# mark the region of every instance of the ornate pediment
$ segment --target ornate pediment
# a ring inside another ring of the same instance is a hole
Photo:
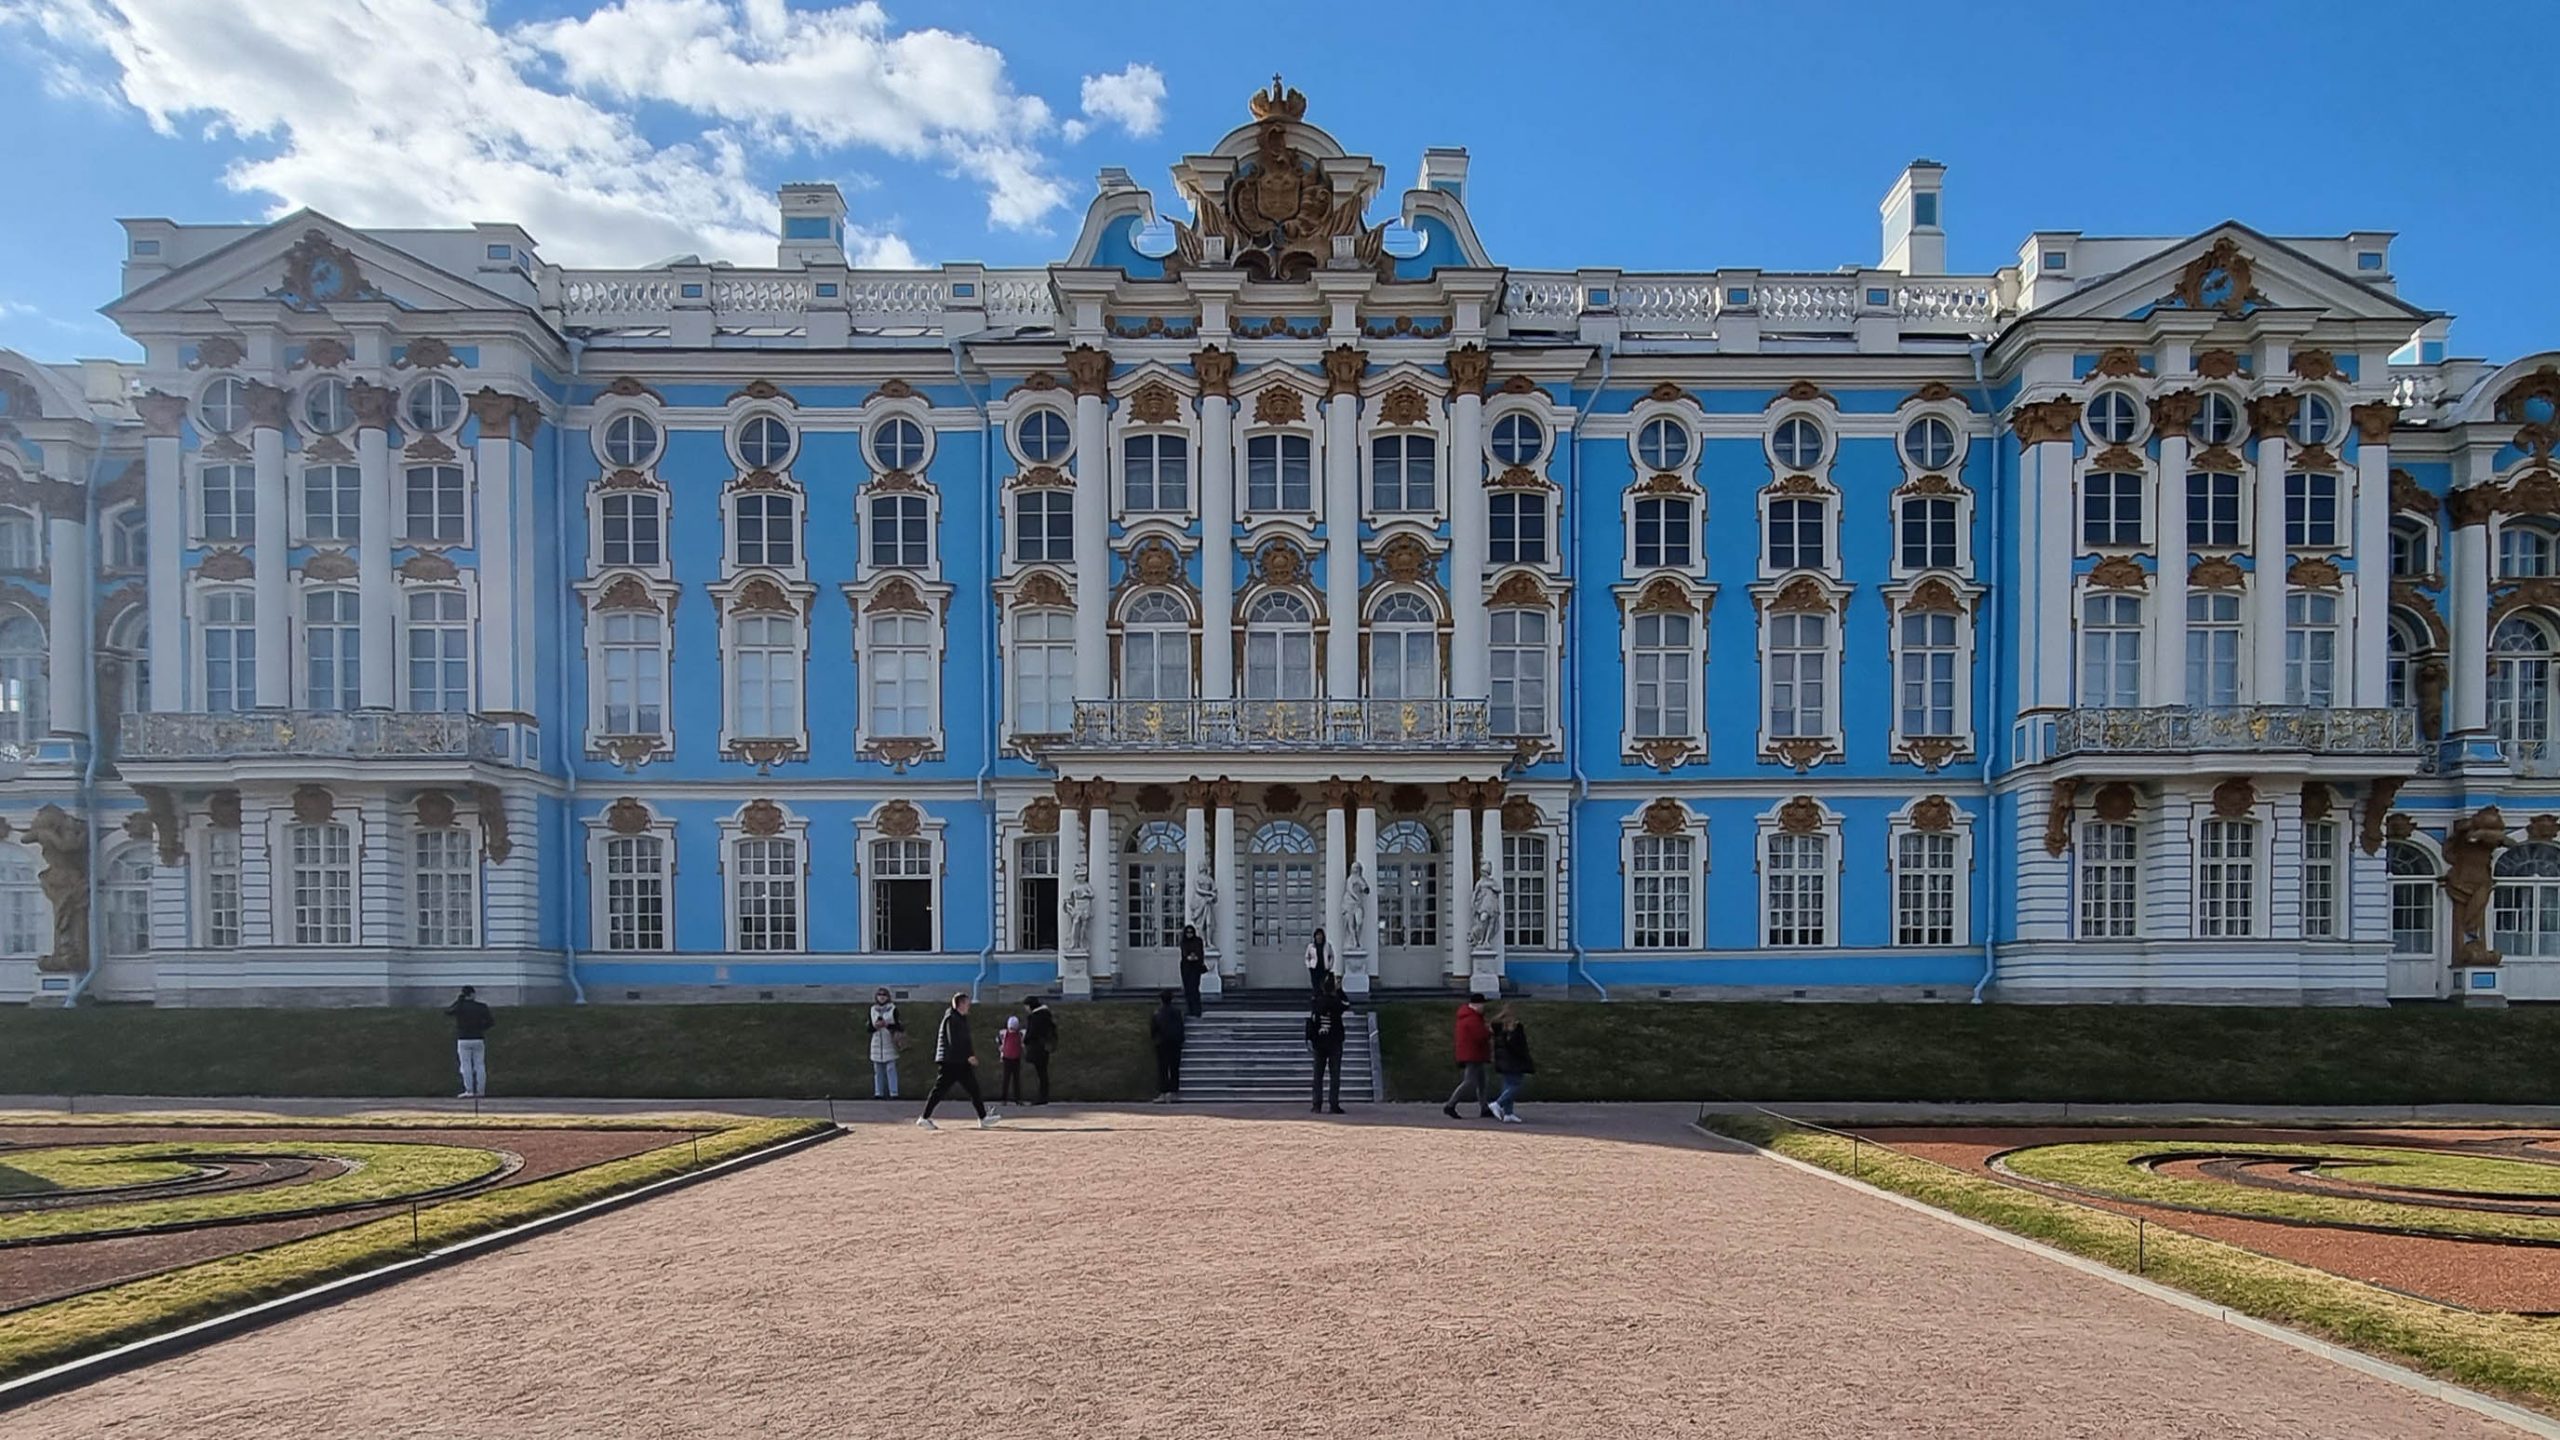
[[[1252,152],[1238,160],[1215,192],[1213,175],[1184,175],[1184,188],[1196,211],[1193,223],[1175,222],[1175,249],[1165,265],[1170,275],[1191,269],[1232,266],[1256,281],[1298,283],[1335,264],[1338,239],[1349,267],[1372,271],[1381,281],[1393,279],[1394,259],[1385,249],[1384,225],[1366,226],[1363,217],[1375,183],[1373,176],[1348,174],[1302,149],[1295,133],[1304,130],[1305,97],[1274,79],[1272,90],[1254,95],[1250,103],[1256,123]]]
[[[2196,310],[2213,309],[2234,317],[2270,302],[2255,286],[2255,263],[2228,234],[2186,264],[2175,286],[2158,301],[2164,307]]]

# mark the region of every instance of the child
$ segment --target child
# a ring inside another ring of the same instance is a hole
[[[1021,1072],[1025,1048],[1025,1034],[1021,1017],[1008,1015],[1005,1028],[1000,1037],[999,1051],[1002,1067],[1000,1101],[1021,1103]]]

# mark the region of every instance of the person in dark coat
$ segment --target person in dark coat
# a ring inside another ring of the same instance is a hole
[[[1341,1067],[1349,1007],[1337,978],[1330,977],[1312,1001],[1306,1031],[1314,1065],[1311,1111],[1323,1112],[1328,1106],[1327,1077],[1330,1073],[1330,1111],[1334,1114],[1345,1114],[1340,1103]]]
[[[1204,941],[1194,926],[1186,924],[1182,930],[1179,943],[1180,967],[1186,1014],[1192,1018],[1199,1018],[1203,1012],[1201,995],[1202,983],[1207,967]]]
[[[1536,1069],[1530,1050],[1525,1024],[1512,1006],[1504,1005],[1493,1021],[1493,1065],[1503,1084],[1491,1107],[1504,1123],[1523,1123],[1516,1112],[1516,1098],[1525,1083],[1526,1077]]]
[[[1490,1103],[1489,1064],[1492,1058],[1491,1035],[1484,1016],[1484,1001],[1471,995],[1457,1010],[1454,1027],[1454,1055],[1463,1077],[1444,1106],[1444,1114],[1453,1119],[1459,1118],[1458,1103],[1462,1098],[1474,1098],[1480,1106],[1478,1118],[1496,1118]]]
[[[1150,1020],[1150,1035],[1155,1052],[1158,1093],[1155,1103],[1171,1103],[1180,1099],[1180,1065],[1185,1036],[1185,1018],[1172,990],[1160,991],[1160,1003]]]
[[[1050,1101],[1049,1059],[1057,1046],[1059,1034],[1055,1016],[1041,997],[1033,996],[1026,1002],[1025,1027],[1025,1054],[1037,1077],[1039,1097],[1030,1104],[1045,1105]]]
[[[978,1116],[980,1128],[990,1128],[1001,1118],[986,1108],[976,1073],[976,1058],[968,1020],[970,999],[966,991],[955,993],[936,1030],[935,1053],[938,1075],[929,1093],[917,1126],[930,1130],[938,1129],[931,1118],[935,1109],[955,1085],[965,1092]]]
[[[462,1087],[457,1098],[478,1098],[486,1095],[486,1034],[496,1023],[491,1008],[477,999],[475,987],[463,986],[453,1004],[443,1012],[455,1026],[457,1061]]]

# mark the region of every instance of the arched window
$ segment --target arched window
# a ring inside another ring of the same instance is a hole
[[[2288,426],[2289,433],[2295,444],[2303,446],[2325,445],[2335,432],[2335,409],[2324,397],[2311,393],[2299,394],[2295,416]]]
[[[245,383],[237,377],[225,376],[213,381],[202,394],[199,405],[199,418],[205,429],[213,434],[226,435],[235,433],[247,424],[247,391]]]
[[[2429,526],[2421,520],[2404,516],[2392,520],[2390,532],[2390,564],[2392,577],[2418,579],[2432,576],[2435,568],[2433,535]]]
[[[2139,430],[2141,409],[2132,394],[2117,390],[2104,390],[2091,397],[2084,413],[2084,422],[2091,438],[2102,444],[2128,443]]]
[[[734,677],[733,736],[760,738],[792,737],[799,733],[802,721],[800,694],[802,671],[800,655],[801,631],[797,616],[758,612],[741,615],[734,621],[732,659]],[[874,673],[875,690],[881,677]]]
[[[629,468],[644,467],[656,458],[661,442],[661,433],[657,425],[645,415],[626,411],[610,419],[605,426],[603,444],[606,459],[615,466]]]
[[[1274,591],[1255,599],[1247,614],[1244,691],[1248,700],[1302,700],[1315,698],[1313,614],[1305,602],[1292,593]]]
[[[2394,611],[2390,617],[2386,633],[2387,657],[2387,705],[2393,708],[2413,708],[2417,706],[2416,673],[2417,658],[2426,647],[2422,631],[2414,620],[2404,613]]]
[[[2540,618],[2519,613],[2500,622],[2493,636],[2488,706],[2491,728],[2506,744],[2509,761],[2541,759],[2550,740],[2554,647],[2553,633]]]
[[[358,709],[362,647],[359,594],[351,589],[324,589],[305,592],[302,634],[305,663],[305,705],[314,711],[344,711]]]
[[[124,715],[140,714],[149,710],[150,669],[149,664],[147,618],[142,608],[136,607],[117,619],[109,629],[104,649],[104,663],[117,669],[112,681],[116,688],[120,713]]]
[[[1396,820],[1379,831],[1376,885],[1382,948],[1432,947],[1440,944],[1440,869],[1436,856],[1437,843],[1430,828],[1418,820]]]
[[[1957,438],[1953,427],[1945,419],[1935,416],[1923,416],[1914,420],[1904,431],[1902,445],[1905,456],[1913,466],[1925,471],[1943,471],[1953,462],[1957,448]]]
[[[1317,850],[1316,840],[1308,828],[1293,821],[1273,820],[1257,828],[1248,842],[1248,852],[1258,854],[1314,854]]]
[[[201,620],[197,639],[202,660],[205,709],[212,713],[245,712],[255,707],[257,653],[253,591],[229,589],[206,592],[202,597]]]
[[[2491,908],[2492,946],[2510,958],[2560,956],[2560,845],[2535,842],[2501,851],[2495,863]]]
[[[1129,842],[1129,859],[1124,869],[1127,943],[1134,948],[1172,949],[1179,941],[1186,892],[1185,835],[1182,825],[1168,821],[1149,821],[1136,827]]]
[[[45,628],[23,610],[0,611],[0,741],[31,745],[51,731],[48,688],[49,660]]]
[[[737,431],[738,456],[752,470],[781,470],[789,461],[793,453],[794,440],[790,427],[772,415],[758,414],[746,418]]]
[[[1439,631],[1428,604],[1411,592],[1398,592],[1385,597],[1374,611],[1370,626],[1369,684],[1372,697],[1383,700],[1432,700],[1440,697]]]
[[[1392,434],[1375,437],[1372,444],[1372,509],[1379,512],[1430,511],[1437,505],[1436,441],[1432,436],[1415,434]]]
[[[410,429],[422,433],[440,433],[458,426],[463,414],[463,401],[459,388],[441,376],[423,380],[408,392],[404,412]]]
[[[415,590],[408,596],[406,636],[407,680],[407,709],[417,711],[467,712],[470,708],[469,608],[467,599],[458,589]]]
[[[1505,466],[1534,464],[1545,446],[1545,430],[1536,417],[1517,411],[1500,416],[1491,427],[1490,446],[1494,459]]]
[[[1057,410],[1043,407],[1025,412],[1016,423],[1016,437],[1023,456],[1034,464],[1055,464],[1066,458],[1072,446],[1071,428],[1065,416]]]
[[[1768,508],[1766,563],[1772,572],[1802,568],[1819,569],[1825,564],[1825,502],[1819,499],[1790,498],[1771,501]]]
[[[1162,701],[1191,699],[1192,647],[1189,618],[1181,603],[1165,591],[1144,592],[1133,600],[1123,621],[1121,694],[1124,699]]]
[[[2499,573],[2502,578],[2541,578],[2555,574],[2555,557],[2560,555],[2560,546],[2555,546],[2553,532],[2546,527],[2526,521],[2510,520],[2499,528]]]
[[[37,523],[30,513],[14,509],[0,509],[0,571],[32,572],[40,568],[40,550]]]
[[[34,860],[24,845],[0,844],[0,958],[27,959],[43,955],[50,949],[51,909],[44,896]]]
[[[870,452],[875,465],[883,472],[914,472],[923,464],[927,452],[925,431],[916,421],[902,416],[890,416],[874,426],[870,439]]]
[[[2404,840],[2390,843],[2387,864],[2390,878],[2392,954],[2399,957],[2433,959],[2437,953],[2437,896],[2439,888],[2436,865],[2424,848]]]
[[[1188,508],[1188,438],[1178,434],[1139,434],[1126,437],[1123,443],[1125,511],[1182,511]]]

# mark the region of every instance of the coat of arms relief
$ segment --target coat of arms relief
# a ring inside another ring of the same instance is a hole
[[[1301,282],[1323,268],[1339,268],[1371,270],[1383,281],[1393,278],[1394,259],[1384,248],[1384,226],[1364,225],[1368,187],[1340,191],[1319,163],[1290,143],[1290,125],[1303,122],[1307,101],[1300,91],[1284,88],[1276,75],[1271,90],[1252,95],[1249,106],[1258,126],[1254,153],[1238,162],[1221,195],[1187,187],[1197,215],[1194,224],[1175,223],[1177,246],[1167,262],[1168,273],[1229,263],[1262,282]]]

